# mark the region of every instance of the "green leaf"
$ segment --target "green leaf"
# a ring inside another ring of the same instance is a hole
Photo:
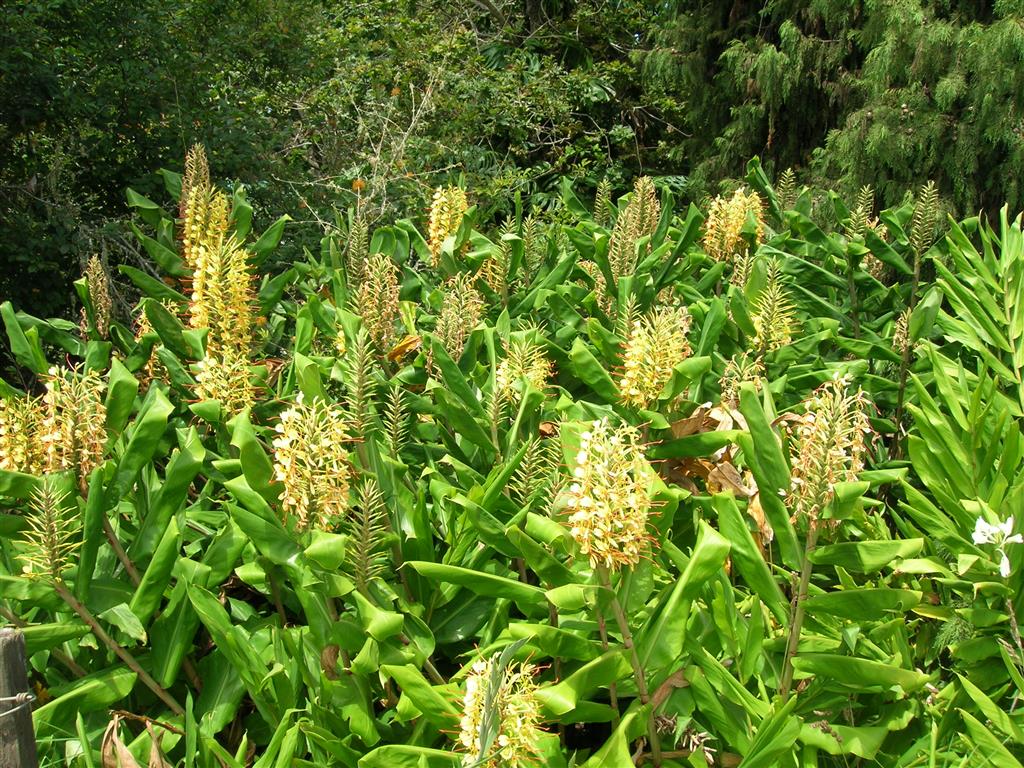
[[[184,262],[179,255],[156,240],[143,233],[135,224],[131,222],[130,226],[136,237],[148,253],[163,271],[174,277],[186,277],[189,272]]]
[[[780,492],[788,492],[790,487],[790,471],[779,441],[769,422],[759,398],[758,393],[750,383],[744,383],[740,391],[740,410],[748,425],[750,439],[741,439],[744,454],[759,488],[762,507],[773,529],[785,564],[794,569],[799,567],[801,555],[795,531],[790,521],[790,515],[780,497]]]
[[[158,609],[162,601],[164,593],[170,582],[172,569],[177,559],[181,544],[181,534],[176,520],[171,518],[164,532],[162,539],[156,549],[129,605],[132,612],[142,624],[147,624]]]
[[[298,561],[303,552],[296,544],[263,498],[249,487],[244,477],[236,477],[224,485],[232,495],[241,502],[242,506],[232,505],[228,506],[232,518],[238,526],[252,541],[258,550],[272,562],[281,565],[290,565]]]
[[[392,744],[378,747],[359,759],[358,768],[443,768],[461,765],[462,758],[459,754],[454,752],[409,745]]]
[[[870,620],[883,618],[887,612],[905,612],[920,604],[923,594],[917,591],[887,588],[858,587],[852,589],[830,592],[809,597],[805,603],[807,609],[817,614],[827,614],[855,620]]]
[[[134,614],[127,604],[121,603],[102,612],[98,616],[112,624],[135,640],[145,644],[147,640],[146,633],[140,618]]]
[[[511,579],[463,567],[423,561],[408,561],[406,565],[413,568],[421,575],[432,580],[460,585],[479,595],[510,599],[525,607],[539,605],[545,603],[545,592],[540,588]]]
[[[5,301],[0,306],[0,317],[3,321],[6,330],[11,351],[18,363],[39,376],[48,372],[49,366],[39,342],[38,332],[31,328],[28,334],[21,326],[10,301]]]
[[[809,557],[814,564],[839,566],[847,570],[863,573],[875,573],[888,566],[892,567],[898,565],[898,560],[916,557],[923,549],[924,539],[914,539],[849,542],[822,546],[814,550]]]
[[[610,650],[574,671],[557,684],[538,689],[537,696],[547,713],[554,717],[569,713],[595,691],[631,674],[632,669],[629,662],[621,650]]]
[[[510,636],[517,639],[527,638],[531,646],[537,647],[545,656],[585,661],[593,658],[600,653],[600,647],[597,643],[569,630],[540,624],[531,624],[519,622],[511,622],[508,628]]]
[[[731,544],[731,558],[737,569],[749,586],[754,590],[780,623],[788,622],[789,603],[773,576],[752,535],[734,497],[730,494],[716,494],[713,498],[712,504],[718,516],[719,530]]]
[[[607,403],[618,402],[618,390],[611,377],[580,337],[575,338],[570,355],[574,371],[577,377],[588,386]]]
[[[801,731],[801,721],[791,713],[796,705],[796,699],[790,699],[787,703],[764,719],[757,731],[751,744],[742,761],[743,768],[773,768],[779,765],[783,755],[792,754],[794,744]]]
[[[250,247],[251,255],[250,261],[255,265],[261,265],[266,259],[278,246],[282,237],[286,222],[293,220],[287,215],[283,215],[267,228],[257,241]]]
[[[721,571],[730,550],[730,543],[705,522],[701,520],[693,553],[681,577],[674,583],[668,598],[659,610],[654,620],[645,626],[636,643],[642,666],[646,669],[658,670],[669,666],[681,656],[685,638],[685,627],[690,618],[688,606],[694,598],[698,596],[706,583]]]
[[[108,440],[113,441],[121,434],[131,414],[139,387],[139,382],[116,357],[111,363],[108,379],[107,394],[105,402]]]
[[[102,713],[105,717],[108,708],[128,695],[134,686],[136,679],[136,674],[122,665],[112,669],[100,671],[48,692],[55,698],[32,712],[37,740],[65,736],[78,714]]]
[[[184,295],[167,284],[143,271],[129,265],[122,264],[118,266],[118,271],[128,277],[145,297],[159,302],[166,301],[177,303],[183,303],[188,299]]]
[[[794,669],[835,681],[850,689],[860,691],[877,687],[884,689],[894,686],[900,686],[908,694],[918,690],[931,680],[931,676],[915,670],[907,670],[892,664],[833,654],[817,653],[803,653],[793,658]]]
[[[148,511],[129,550],[130,555],[134,560],[145,561],[151,556],[173,516],[185,503],[193,482],[202,468],[207,452],[195,427],[178,431],[179,448],[174,451],[167,465],[164,483],[152,498]]]
[[[129,188],[126,191],[126,199],[129,206],[135,209],[138,214],[146,224],[154,228],[158,227],[164,214],[161,208],[151,200]]]
[[[159,388],[152,386],[131,428],[128,444],[116,467],[113,478],[105,490],[106,504],[108,508],[117,504],[119,500],[127,495],[141,469],[152,460],[167,429],[168,419],[175,408]]]
[[[63,643],[77,639],[89,633],[89,627],[78,621],[65,621],[60,623],[56,623],[32,625],[21,628],[20,632],[24,636],[26,648],[26,654],[29,658],[36,653],[53,648]]]
[[[450,727],[459,716],[459,712],[452,703],[447,691],[442,693],[428,683],[418,668],[411,665],[398,666],[385,664],[381,666],[381,673],[390,677],[396,681],[404,694],[409,698],[426,719],[443,729]]]

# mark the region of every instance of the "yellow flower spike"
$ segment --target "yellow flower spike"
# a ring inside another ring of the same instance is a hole
[[[437,266],[445,238],[456,233],[468,208],[468,203],[465,191],[455,186],[439,187],[435,190],[430,209],[428,227],[428,245],[432,259],[432,266]]]
[[[834,496],[834,484],[855,480],[862,467],[867,438],[871,431],[866,410],[868,402],[863,392],[848,393],[846,380],[837,378],[821,386],[805,403],[805,411],[796,423],[791,447],[792,483],[788,498],[790,510],[794,518],[816,521]]]
[[[85,272],[85,276],[91,303],[93,307],[95,330],[102,340],[109,338],[110,325],[113,315],[113,306],[110,289],[110,283],[108,275],[99,258],[94,255],[89,258]]]
[[[86,493],[90,473],[103,462],[107,436],[106,427],[106,412],[103,395],[106,385],[94,370],[81,374],[69,369],[50,367],[43,397],[43,416],[40,428],[40,440],[44,453],[45,472],[75,470],[81,492]]]
[[[57,491],[50,482],[44,481],[33,493],[27,518],[28,526],[25,535],[26,551],[20,556],[23,563],[22,572],[26,577],[58,582],[70,563],[70,558],[81,543],[78,536],[79,526],[77,515],[68,513],[68,493]]]
[[[652,180],[648,177],[641,177],[636,180],[632,194],[629,202],[616,221],[610,237],[608,257],[613,277],[616,283],[620,278],[632,275],[635,271],[637,264],[637,242],[643,237],[653,234],[660,218],[660,203]]]
[[[297,530],[331,530],[341,520],[348,505],[350,478],[348,453],[343,446],[348,438],[343,411],[318,398],[308,401],[300,393],[294,405],[282,412],[275,430],[278,436],[273,440],[274,478],[285,486],[280,497],[284,521],[292,520]]]
[[[366,259],[363,280],[355,294],[355,310],[360,315],[379,356],[383,357],[390,351],[396,333],[395,329],[399,316],[399,297],[400,289],[398,268],[386,254],[376,253]]]
[[[541,346],[527,339],[515,339],[508,344],[505,357],[498,365],[495,375],[495,395],[504,403],[518,403],[523,393],[516,386],[521,379],[525,379],[530,386],[543,393],[546,389],[552,374],[552,364]]]
[[[37,474],[43,470],[45,456],[41,450],[40,431],[44,415],[40,398],[13,397],[0,399],[0,469],[7,471]]]
[[[670,379],[674,367],[689,356],[690,348],[686,337],[690,326],[690,315],[684,306],[656,308],[634,321],[625,344],[622,373],[619,382],[620,399],[625,404],[640,408],[646,407],[656,399]]]
[[[603,567],[613,571],[639,563],[649,540],[646,528],[652,504],[649,493],[649,469],[645,460],[638,431],[628,424],[613,428],[606,419],[593,421],[581,432],[578,452],[570,464],[571,477],[566,496],[569,531],[593,567]]]
[[[471,276],[467,273],[460,273],[446,282],[443,288],[442,306],[436,322],[435,334],[440,340],[445,350],[453,360],[458,360],[461,356],[470,333],[479,323],[483,315],[484,303],[482,296],[473,286]]]
[[[756,224],[755,243],[759,243],[763,237],[764,225],[763,203],[758,195],[753,192],[748,193],[742,188],[735,191],[731,198],[717,197],[710,204],[704,227],[703,245],[706,253],[717,261],[732,261],[746,250],[746,244],[742,237],[742,233],[748,214],[752,215]]]
[[[773,259],[768,263],[764,286],[751,303],[751,320],[755,329],[753,344],[761,358],[768,352],[778,349],[789,344],[796,329],[796,314],[779,261]]]
[[[466,680],[458,742],[465,750],[461,765],[482,768],[532,768],[538,758],[538,741],[540,736],[541,708],[533,676],[536,669],[528,663],[512,664],[499,673],[495,668],[497,655],[488,660],[480,660],[474,663]],[[484,754],[481,748],[484,736],[481,731],[485,722],[497,722],[497,732]]]
[[[910,348],[909,324],[911,313],[909,308],[899,314],[894,325],[892,341],[892,346],[894,351],[901,355],[905,355]]]
[[[720,381],[721,391],[721,403],[725,406],[735,409],[739,404],[739,390],[742,383],[751,382],[759,389],[761,385],[761,379],[764,375],[763,365],[756,359],[744,352],[731,358],[727,364]]]
[[[180,202],[182,243],[182,258],[192,274],[188,310],[188,325],[195,329],[207,329],[205,356],[196,365],[197,398],[218,400],[227,412],[235,413],[255,403],[255,392],[250,380],[249,362],[258,327],[254,278],[248,262],[248,255],[239,240],[228,234],[230,205],[227,195],[211,186],[207,158],[201,146],[196,145],[188,152]]]
[[[250,360],[235,347],[228,347],[213,355],[208,354],[195,364],[196,394],[200,400],[217,400],[226,413],[234,414],[254,405],[256,400],[256,390],[251,381]]]

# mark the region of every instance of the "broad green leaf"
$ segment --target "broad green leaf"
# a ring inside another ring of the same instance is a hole
[[[712,503],[718,517],[719,530],[731,545],[731,557],[736,568],[750,587],[754,590],[780,623],[788,621],[789,603],[773,576],[769,567],[761,553],[732,494],[715,494]]]
[[[850,689],[863,690],[864,688],[900,686],[907,694],[918,690],[931,680],[931,676],[915,670],[904,669],[893,664],[833,654],[817,653],[812,654],[804,653],[793,658],[793,666],[798,670],[835,681]]]
[[[887,612],[905,612],[912,609],[921,602],[922,593],[917,591],[887,588],[856,587],[852,589],[829,592],[809,597],[805,602],[806,609],[814,614],[827,614],[855,620],[882,619]]]
[[[545,601],[545,592],[540,588],[511,579],[462,567],[423,561],[410,561],[405,564],[426,578],[442,582],[460,585],[479,595],[511,599],[524,606],[542,605]]]
[[[818,547],[810,555],[810,561],[817,565],[832,565],[841,567],[847,570],[863,573],[875,573],[886,567],[895,567],[901,559],[916,557],[923,549],[924,539],[898,539],[839,543]]]
[[[451,702],[448,692],[441,693],[427,681],[419,670],[411,665],[398,666],[384,664],[381,668],[381,673],[394,679],[402,691],[423,714],[425,718],[440,728],[450,727],[460,714]]]

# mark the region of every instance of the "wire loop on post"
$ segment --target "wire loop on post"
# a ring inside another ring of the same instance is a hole
[[[30,692],[25,692],[9,697],[0,697],[0,708],[7,704],[14,704],[8,709],[0,711],[0,719],[13,713],[30,704],[36,700],[36,695]]]

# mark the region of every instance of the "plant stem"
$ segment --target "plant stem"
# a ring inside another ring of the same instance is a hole
[[[783,671],[780,683],[780,692],[783,703],[787,700],[792,682],[794,671],[792,662],[797,652],[805,611],[804,606],[807,596],[813,565],[810,559],[810,553],[815,549],[818,532],[818,522],[816,518],[810,520],[808,535],[801,566],[801,572],[799,584],[794,600],[790,630],[785,656]]]
[[[859,340],[861,333],[859,316],[858,297],[855,280],[854,261],[852,255],[848,255],[847,262],[847,283],[848,291],[851,307],[851,317],[853,328],[854,338]]]
[[[912,343],[908,343],[902,353],[899,374],[897,405],[894,419],[896,427],[896,433],[890,449],[890,458],[894,459],[899,457],[901,453],[900,435],[905,403],[905,393],[910,364]],[[909,312],[913,313],[917,303],[919,290],[922,256],[922,252],[915,248],[914,259],[914,269],[908,306]]]
[[[601,584],[611,593],[611,599],[610,606],[622,636],[623,645],[628,651],[641,704],[646,705],[650,703],[650,698],[643,669],[635,645],[626,615],[612,587],[608,570],[605,566],[598,566],[597,571]],[[662,759],[660,741],[656,728],[653,709],[651,710],[648,722],[648,738],[651,750],[652,762],[656,768],[661,767]]]
[[[54,588],[57,593],[68,605],[90,628],[97,638],[119,657],[157,697],[161,699],[176,715],[184,715],[184,710],[170,694],[145,671],[134,657],[103,630],[96,618],[72,595],[63,582],[58,580],[54,582]]]
[[[105,534],[115,553],[118,559],[122,564],[129,576],[131,580],[136,587],[141,583],[141,578],[137,570],[118,540],[108,518],[104,515],[102,518],[102,522]]]
[[[613,709],[613,729],[617,727],[620,721],[620,712],[618,702],[616,682],[612,681],[608,686],[610,703]],[[602,646],[602,651],[606,652],[609,647],[606,623],[603,612],[598,606],[596,609],[596,615]]]

